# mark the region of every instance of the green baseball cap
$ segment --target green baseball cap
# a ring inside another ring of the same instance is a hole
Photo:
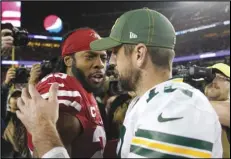
[[[121,16],[117,19],[114,25],[111,30],[110,36],[105,38],[104,38],[91,42],[90,46],[92,50],[97,51],[103,50],[107,50],[122,44],[134,44],[143,43],[148,46],[162,47],[165,48],[174,49],[176,41],[176,37],[175,30],[171,23],[165,16],[158,12],[147,8],[138,9],[126,12]]]

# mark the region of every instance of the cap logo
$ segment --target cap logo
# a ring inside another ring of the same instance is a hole
[[[131,32],[130,33],[130,39],[136,39],[138,37],[135,33]]]

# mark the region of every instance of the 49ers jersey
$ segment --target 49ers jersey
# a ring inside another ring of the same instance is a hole
[[[44,99],[48,99],[49,95],[49,91],[51,84],[55,82],[59,84],[58,95],[58,99],[59,103],[60,111],[66,112],[78,118],[81,124],[83,129],[83,133],[76,139],[76,145],[72,145],[74,153],[74,157],[82,157],[86,158],[95,157],[102,157],[103,152],[106,142],[106,137],[101,116],[98,108],[97,103],[92,93],[88,93],[82,86],[80,82],[74,77],[68,76],[67,74],[59,73],[53,73],[45,77],[38,83],[36,87],[39,92]],[[30,133],[28,135],[28,144],[29,148],[33,151],[33,146]]]

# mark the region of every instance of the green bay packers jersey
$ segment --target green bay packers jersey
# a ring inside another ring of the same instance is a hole
[[[120,134],[120,140],[117,149],[117,155],[122,158],[218,158],[222,158],[221,130],[221,126],[219,122],[218,117],[206,97],[198,90],[185,83],[174,82],[173,79],[160,84],[149,90],[141,97],[133,99],[128,108]]]

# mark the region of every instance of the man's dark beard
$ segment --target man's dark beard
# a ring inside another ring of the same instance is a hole
[[[124,91],[136,91],[137,86],[138,82],[140,79],[140,71],[138,70],[134,70],[130,69],[132,70],[128,70],[126,74],[127,74],[127,77],[121,78],[119,78],[120,84]]]
[[[74,76],[79,80],[83,87],[87,92],[91,92],[95,94],[97,94],[103,90],[101,90],[102,88],[103,83],[102,81],[102,85],[96,88],[97,87],[92,87],[90,83],[87,82],[86,78],[88,78],[84,75],[83,71],[78,68],[77,69],[75,65],[73,65],[71,69]]]

